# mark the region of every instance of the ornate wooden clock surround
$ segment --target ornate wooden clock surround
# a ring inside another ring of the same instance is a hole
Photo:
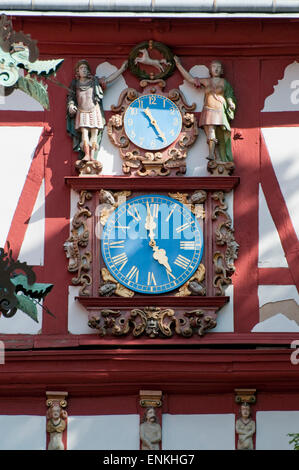
[[[225,198],[226,194],[238,185],[240,178],[233,176],[184,177],[185,168],[187,155],[186,148],[194,142],[197,136],[197,124],[182,96],[175,89],[167,97],[155,84],[162,85],[161,78],[168,75],[173,64],[167,48],[163,58],[149,59],[166,65],[158,76],[151,73],[150,79],[143,83],[144,91],[142,95],[131,89],[126,89],[121,95],[108,124],[108,136],[118,148],[123,159],[123,171],[126,176],[102,176],[66,177],[66,183],[79,194],[78,210],[73,219],[71,234],[64,246],[69,260],[68,270],[75,274],[71,283],[80,286],[78,301],[88,310],[88,325],[97,331],[101,343],[101,337],[110,338],[112,342],[132,344],[132,340],[143,343],[150,339],[167,339],[167,343],[174,343],[180,338],[186,339],[188,344],[200,342],[202,336],[217,325],[217,312],[230,300],[225,294],[225,288],[230,284],[239,247],[234,238],[234,231]],[[172,222],[172,233],[166,242],[157,234],[176,212],[182,217],[181,222]],[[130,58],[132,70],[137,64],[138,52],[147,49],[146,58],[150,57],[154,44],[149,42],[136,48]],[[129,240],[129,226],[133,222],[139,231],[137,242]],[[162,109],[171,128],[165,131],[166,125],[160,125],[158,108]],[[162,216],[162,203],[167,206],[168,216]],[[111,228],[118,227],[118,235],[111,237]],[[191,237],[189,242],[186,228],[190,229]],[[151,135],[147,142],[146,128]],[[140,229],[146,241],[141,240]],[[151,108],[151,104],[157,104],[157,108]],[[158,45],[159,52],[165,50]]]

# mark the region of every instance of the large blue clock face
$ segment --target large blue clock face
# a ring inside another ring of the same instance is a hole
[[[156,151],[165,148],[175,141],[181,132],[182,124],[182,116],[176,104],[165,96],[153,94],[150,94],[141,96],[132,102],[125,112],[124,121],[124,125],[125,131],[128,137],[135,145],[145,149]]]
[[[169,197],[161,195],[145,195],[135,197],[120,205],[109,218],[104,227],[102,241],[102,256],[109,271],[116,280],[131,290],[145,294],[161,294],[175,289],[185,283],[197,269],[202,257],[203,247],[203,237],[201,227],[192,213],[188,208],[179,202]]]

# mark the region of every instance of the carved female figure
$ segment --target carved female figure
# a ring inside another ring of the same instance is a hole
[[[218,149],[218,158],[222,161],[233,161],[231,146],[231,128],[228,120],[233,119],[236,106],[236,101],[233,90],[230,84],[222,77],[223,73],[223,67],[221,62],[217,60],[212,61],[209,68],[211,78],[200,78],[194,77],[183,68],[178,57],[174,55],[174,59],[178,69],[186,80],[197,88],[204,87],[204,104],[198,125],[203,128],[206,135],[209,149],[209,154],[207,159],[212,160],[216,159],[216,145]]]
[[[242,403],[240,410],[240,418],[236,422],[236,433],[238,434],[238,438],[237,449],[240,450],[254,450],[253,442],[253,438],[252,437],[255,432],[255,422],[251,419],[250,414],[251,416],[250,405],[247,403]]]
[[[142,443],[141,450],[159,450],[159,444],[162,438],[161,427],[157,420],[157,416],[153,407],[149,407],[145,411],[142,424],[140,426],[140,438]]]
[[[96,156],[100,144],[105,123],[105,119],[102,104],[103,92],[107,85],[120,76],[127,67],[127,60],[122,64],[121,68],[106,78],[99,78],[91,73],[91,69],[87,60],[81,60],[76,64],[75,71],[75,79],[71,82],[69,95],[67,101],[67,109],[68,113],[67,120],[67,131],[73,138],[73,150],[82,152],[84,161],[94,160]]]
[[[61,408],[59,404],[54,402],[47,412],[47,417],[49,418],[47,422],[47,430],[50,434],[50,441],[48,446],[48,450],[64,450],[64,445],[62,439],[63,433],[66,427],[66,422],[67,412]]]

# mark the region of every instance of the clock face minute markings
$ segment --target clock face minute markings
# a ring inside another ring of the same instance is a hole
[[[123,204],[115,211],[114,223],[107,221],[104,230],[104,235],[102,243],[102,252],[106,265],[111,273],[117,280],[130,289],[145,294],[157,294],[170,291],[182,285],[195,271],[201,259],[203,247],[203,239],[201,230],[195,218],[187,208],[180,203],[166,196],[151,195],[133,198],[122,208]],[[161,230],[166,220],[169,224],[170,233],[169,237],[161,237]],[[130,239],[131,229],[140,229],[143,236],[136,239]],[[113,227],[118,225],[126,227],[126,235],[112,231]]]

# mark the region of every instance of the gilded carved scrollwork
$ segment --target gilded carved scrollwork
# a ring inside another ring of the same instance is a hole
[[[234,237],[234,230],[232,226],[232,221],[227,211],[227,205],[225,201],[225,194],[221,191],[212,193],[212,199],[217,203],[213,209],[212,218],[217,224],[215,231],[215,242],[219,249],[213,255],[214,272],[215,272],[213,283],[216,295],[224,295],[224,291],[227,286],[231,284],[230,276],[234,273],[235,269],[234,262],[237,259],[239,246]]]
[[[90,250],[85,250],[88,246],[90,239],[90,230],[87,221],[92,215],[88,207],[84,207],[86,202],[92,199],[92,194],[86,191],[81,191],[79,201],[77,205],[78,210],[74,217],[73,216],[71,234],[64,244],[64,248],[69,261],[68,268],[68,272],[77,273],[77,276],[72,278],[72,283],[75,285],[81,285],[79,295],[84,296],[90,295],[88,288],[92,283],[92,279],[89,273],[91,267],[92,257]]]
[[[209,330],[213,328],[217,325],[215,312],[211,310],[197,309],[187,312],[169,308],[157,307],[149,307],[137,308],[130,310],[113,310],[111,309],[103,310],[98,314],[90,314],[88,325],[92,328],[97,329],[100,336],[110,335],[115,336],[122,336],[130,334],[137,338],[143,335],[152,338],[169,338],[175,335],[187,337],[191,337],[195,334],[202,336]]]
[[[171,174],[182,175],[186,173],[186,164],[187,150],[195,141],[198,135],[197,120],[192,112],[195,108],[195,104],[188,105],[183,95],[179,90],[174,89],[163,95],[174,101],[182,115],[182,128],[179,138],[166,148],[159,151],[149,151],[136,146],[134,143],[129,140],[125,132],[124,123],[124,114],[130,103],[142,95],[131,87],[122,92],[116,106],[112,106],[112,110],[116,113],[109,119],[107,127],[109,139],[119,149],[120,155],[123,161],[122,169],[124,174],[135,174],[141,176],[166,176]],[[140,81],[140,86],[148,89],[144,92],[162,94],[162,90],[166,84],[163,80],[151,80],[149,79]]]

